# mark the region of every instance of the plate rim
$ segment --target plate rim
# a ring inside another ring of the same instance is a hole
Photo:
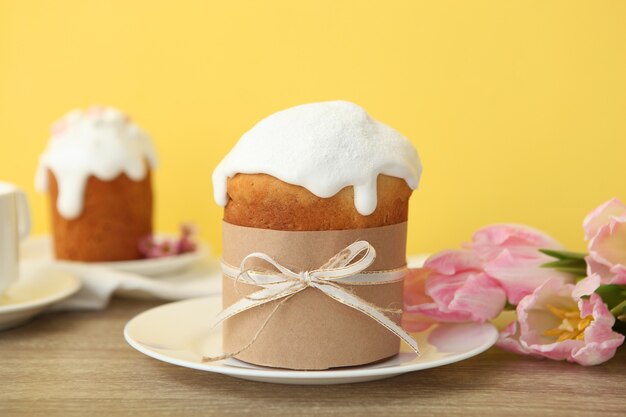
[[[70,273],[56,269],[50,269],[57,273],[63,275],[67,278],[69,278],[68,284],[64,290],[48,296],[34,300],[26,301],[19,303],[4,306],[0,304],[0,315],[19,312],[27,310],[32,310],[37,308],[44,307],[62,300],[71,296],[80,290],[82,286],[82,281],[74,275]],[[44,273],[44,271],[39,271],[36,273]]]
[[[134,269],[139,268],[157,267],[162,264],[166,264],[178,261],[186,261],[190,262],[204,258],[209,257],[212,252],[211,247],[207,242],[200,240],[196,240],[196,251],[176,255],[157,258],[144,258],[120,261],[88,262],[61,259],[57,259],[53,256],[50,260],[56,264],[72,267],[80,267],[84,266],[109,268],[118,270],[125,267],[129,267]],[[52,243],[52,234],[46,233],[30,236],[23,244],[27,245],[31,244],[33,245],[41,242]],[[170,233],[156,233],[156,237],[176,238],[177,235]]]
[[[277,368],[258,369],[254,368],[240,368],[232,366],[205,364],[176,358],[153,351],[131,337],[128,331],[132,324],[142,316],[158,309],[167,308],[174,304],[180,304],[204,299],[208,300],[219,296],[213,295],[211,296],[199,297],[168,303],[143,311],[129,320],[124,327],[123,333],[126,341],[131,347],[151,358],[167,363],[187,368],[208,372],[212,372],[231,376],[248,377],[257,377],[289,380],[306,379],[310,380],[329,379],[347,379],[363,377],[392,376],[443,366],[468,359],[482,353],[495,345],[499,335],[495,326],[490,323],[481,323],[488,326],[490,333],[490,338],[483,344],[460,354],[442,358],[423,364],[418,363],[401,366],[394,366],[378,368],[357,369],[351,368],[320,370],[292,370]]]
[[[82,266],[101,267],[114,269],[118,269],[126,267],[136,268],[147,267],[155,267],[163,264],[167,264],[173,261],[189,261],[198,260],[209,255],[210,252],[209,245],[204,242],[197,242],[196,250],[192,252],[188,252],[181,254],[156,258],[144,258],[131,260],[98,262],[86,262],[66,260],[56,260],[57,263],[61,264],[65,264],[73,266]]]

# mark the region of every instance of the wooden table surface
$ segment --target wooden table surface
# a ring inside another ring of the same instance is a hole
[[[253,415],[290,416],[311,415],[352,416],[456,415],[507,416],[589,416],[593,415],[626,416],[626,349],[622,348],[611,362],[595,367],[585,367],[564,363],[520,357],[494,348],[479,356],[459,363],[379,381],[359,384],[326,386],[290,386],[250,382],[175,366],[146,357],[128,346],[122,336],[123,325],[135,315],[160,303],[117,298],[106,311],[92,312],[50,313],[20,327],[0,333],[0,417],[20,416],[171,415]]]

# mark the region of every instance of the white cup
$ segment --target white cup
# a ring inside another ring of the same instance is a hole
[[[19,277],[19,240],[29,235],[31,224],[28,203],[25,193],[21,190],[12,184],[4,182],[0,182],[0,295],[4,293]]]

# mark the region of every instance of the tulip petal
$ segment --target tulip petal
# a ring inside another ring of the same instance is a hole
[[[556,278],[560,279],[562,283],[570,283],[574,281],[574,277],[570,274],[562,272],[549,268],[540,267],[549,259],[536,250],[536,254],[534,259],[529,258],[521,259],[513,255],[508,249],[504,249],[493,260],[486,263],[484,269],[485,273],[499,282],[501,286],[505,289],[509,302],[515,305],[519,303],[521,299],[530,294],[538,287],[550,279]]]
[[[621,285],[626,285],[626,267],[625,265],[617,264],[619,265],[614,265],[610,270],[613,275],[610,280],[609,282],[610,284]]]
[[[623,344],[625,336],[615,333],[610,339],[602,341],[598,343],[588,343],[573,354],[572,357],[573,361],[581,365],[590,366],[600,364],[609,360],[615,355],[617,348]]]
[[[506,294],[496,281],[482,273],[466,272],[450,276],[433,274],[428,279],[425,286],[425,293],[435,302],[418,306],[418,310],[421,314],[447,321],[484,321],[495,317],[503,310],[506,300]]]
[[[626,216],[626,206],[621,201],[616,198],[613,198],[595,209],[585,217],[583,224],[583,228],[585,232],[585,239],[590,240],[595,236],[596,236],[600,228],[604,225],[608,223],[611,217],[621,217]]]
[[[444,275],[432,274],[425,284],[425,293],[439,304],[447,306],[453,301],[456,291],[459,291],[463,286],[468,278],[475,274],[472,272],[464,272],[452,276]]]
[[[464,284],[454,295],[454,299],[450,302],[449,307],[451,310],[464,311],[470,312],[473,319],[477,321],[483,321],[497,317],[504,308],[506,301],[506,294],[496,281],[484,274],[483,273],[470,275]]]
[[[606,224],[600,227],[597,234],[593,238],[589,244],[590,257],[596,262],[608,266],[609,268],[615,265],[626,265],[626,217],[614,217]]]
[[[577,283],[571,295],[576,299],[580,299],[583,297],[588,296],[594,293],[597,288],[599,288],[602,283],[600,275],[594,274],[590,276],[583,279]]]
[[[515,353],[525,355],[532,353],[520,344],[519,339],[519,327],[517,322],[512,322],[505,328],[500,333],[498,341],[496,342],[496,346],[502,349]]]
[[[434,303],[428,303],[419,305],[407,310],[410,313],[423,317],[427,317],[438,322],[451,322],[455,323],[460,322],[467,322],[472,321],[471,313],[459,311],[450,311],[444,306]]]
[[[612,276],[610,269],[610,267],[601,262],[597,262],[593,256],[590,255],[584,258],[587,264],[587,275],[589,276],[593,275],[597,275],[601,277],[603,283],[608,283]]]
[[[492,258],[495,250],[497,254],[503,249],[507,249],[515,253],[526,253],[529,249],[536,250],[537,248],[556,249],[563,249],[562,245],[550,236],[540,230],[523,225],[507,224],[496,224],[481,229],[474,233],[472,240],[471,247],[475,250],[483,257]]]
[[[616,350],[624,341],[624,336],[612,331],[612,327],[615,322],[615,318],[611,313],[598,294],[592,294],[588,300],[579,300],[579,306],[582,318],[591,315],[594,319],[590,325],[585,331],[584,335],[584,346],[572,353],[572,360],[582,365],[594,365],[602,363],[610,359],[614,356]]]
[[[453,275],[458,272],[473,270],[479,271],[482,267],[481,260],[474,251],[466,250],[446,250],[432,256],[426,260],[424,267],[436,271],[441,274],[448,275]]]

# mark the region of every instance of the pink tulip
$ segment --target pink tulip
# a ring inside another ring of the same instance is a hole
[[[558,278],[565,282],[573,282],[574,278],[572,275],[549,268],[544,268],[540,266],[554,260],[542,253],[538,249],[563,249],[562,245],[548,235],[536,229],[520,225],[500,224],[486,227],[478,231],[474,235],[471,243],[466,246],[476,252],[480,258],[483,265],[483,269],[486,274],[499,282],[506,292],[508,301],[515,306],[525,296],[531,293],[549,279]]]
[[[585,232],[585,237],[588,241],[589,255],[586,259],[588,268],[588,275],[599,274],[602,284],[611,284],[626,285],[626,206],[617,199],[612,199],[597,208],[586,217],[583,224]]]
[[[573,297],[574,284],[564,284],[559,277],[546,282],[529,295],[523,298],[517,306],[518,320],[504,329],[497,344],[501,348],[517,353],[558,360],[565,360],[583,365],[594,365],[602,363],[612,358],[616,350],[624,341],[624,336],[612,331],[615,319],[598,294],[592,293],[587,300]]]
[[[452,322],[483,321],[496,317],[503,309],[507,300],[514,305],[548,280],[557,279],[564,283],[571,283],[575,280],[572,275],[540,266],[553,260],[537,249],[562,249],[561,245],[548,235],[535,229],[524,226],[503,224],[485,227],[474,234],[472,242],[465,245],[466,249],[444,251],[430,257],[424,265],[424,272],[410,274],[405,281],[405,313],[403,323],[413,329],[422,328],[432,321]]]
[[[446,322],[486,321],[497,316],[502,310],[506,301],[506,296],[504,291],[497,282],[485,274],[481,269],[481,262],[474,252],[465,250],[451,250],[442,252],[428,259],[423,269],[413,272],[406,278],[405,291],[405,313],[403,321],[413,331],[433,321]]]
[[[495,224],[483,228],[474,233],[472,241],[468,246],[475,250],[483,257],[489,259],[495,258],[503,249],[507,249],[517,257],[524,258],[532,258],[536,257],[536,248],[557,249],[563,249],[562,245],[550,236],[539,230],[524,225],[508,224]]]

